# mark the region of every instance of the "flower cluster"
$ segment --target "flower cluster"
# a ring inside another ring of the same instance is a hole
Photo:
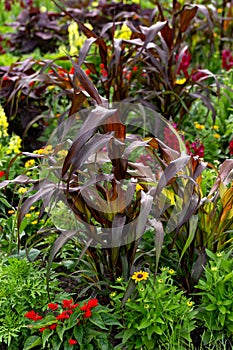
[[[233,138],[229,143],[229,147],[230,155],[233,155]]]
[[[3,137],[9,136],[8,135],[8,125],[9,125],[7,121],[7,118],[5,114],[4,110],[0,104],[0,138]]]
[[[230,70],[233,66],[233,57],[230,51],[231,50],[223,50],[222,53],[222,67],[227,70]]]

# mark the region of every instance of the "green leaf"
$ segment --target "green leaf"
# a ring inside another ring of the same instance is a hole
[[[90,322],[92,323],[98,327],[102,329],[108,330],[106,329],[108,328],[106,328],[104,323],[100,315],[98,314],[93,314],[90,318]]]
[[[155,344],[154,339],[148,339],[148,338],[144,336],[142,337],[144,344],[145,344],[147,349],[150,350],[154,350],[155,346]]]
[[[183,256],[193,240],[195,236],[198,223],[198,215],[193,215],[189,220],[189,234],[183,249],[180,257],[179,262],[179,264]]]
[[[213,311],[217,309],[217,306],[214,304],[210,304],[204,308],[206,309],[204,310],[209,311]]]
[[[81,325],[77,325],[74,329],[73,333],[75,338],[78,342],[81,345],[83,341],[83,326]]]
[[[103,313],[102,316],[102,318],[105,324],[108,325],[116,325],[120,327],[122,327],[122,325],[113,315],[109,314],[107,314]]]
[[[28,338],[25,343],[24,346],[23,350],[28,350],[33,348],[37,346],[42,344],[41,337],[37,336],[32,336]]]
[[[155,325],[154,328],[154,332],[160,335],[164,334],[163,333],[162,329],[159,327]]]
[[[136,327],[139,331],[140,330],[146,328],[150,326],[152,322],[151,320],[146,319],[142,321],[140,325]]]
[[[226,312],[226,308],[223,306],[219,306],[219,311],[223,314],[227,313]]]
[[[52,334],[53,332],[51,330],[47,329],[43,331],[42,334],[42,340],[43,348],[44,348],[47,341]]]
[[[137,330],[133,329],[128,329],[123,332],[123,336],[122,343],[125,344],[127,343],[128,339],[132,337],[133,335],[138,333]]]
[[[61,341],[63,341],[63,335],[65,331],[65,328],[63,327],[64,326],[59,324],[56,328],[56,331]]]

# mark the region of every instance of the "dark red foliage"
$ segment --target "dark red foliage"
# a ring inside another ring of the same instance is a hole
[[[230,70],[233,66],[233,57],[230,50],[225,49],[225,50],[222,51],[222,67],[227,70]]]

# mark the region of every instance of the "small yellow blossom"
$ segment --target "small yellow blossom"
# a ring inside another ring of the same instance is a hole
[[[31,214],[30,213],[26,213],[28,214],[25,214],[26,219],[27,218],[31,218]]]
[[[38,211],[34,213],[36,214],[34,215],[40,215],[40,212]]]
[[[147,305],[146,303],[144,306],[145,309],[148,309],[149,307],[148,303]]]
[[[45,6],[41,6],[40,8],[40,12],[43,13],[44,13],[48,10],[47,9]]]
[[[216,133],[212,136],[214,136],[214,138],[219,139],[221,137],[220,134]]]
[[[143,190],[143,188],[140,184],[136,184],[136,188],[135,186],[136,192],[137,192],[141,190]]]
[[[123,278],[121,277],[119,277],[115,280],[118,282],[124,281],[123,280]]]
[[[66,157],[66,156],[68,152],[67,150],[61,150],[57,153],[60,158],[62,158]]]
[[[213,125],[213,127],[211,127],[215,130],[218,130],[219,128],[219,126],[217,125]]]
[[[213,271],[217,271],[219,269],[216,267],[211,267],[212,272]]]
[[[216,254],[217,257],[222,257],[223,255],[223,253],[221,252],[219,252],[217,253]]]
[[[14,214],[16,212],[13,210],[8,210],[8,214]]]
[[[38,220],[35,220],[31,222],[31,224],[36,225],[38,222]]]
[[[144,292],[146,290],[143,288],[138,289],[142,292]]]
[[[149,276],[149,273],[145,271],[141,271],[143,270],[135,272],[134,273],[132,276],[132,279],[135,280],[136,283],[141,281],[143,280],[147,280]]]
[[[25,161],[25,166],[24,164],[25,168],[27,168],[31,167],[35,164],[35,160],[33,159],[28,160],[26,163]]]
[[[127,26],[124,22],[121,28],[122,29],[117,29],[114,34],[114,37],[117,39],[122,39],[129,40],[131,37],[132,32],[131,31],[128,26]]]
[[[195,123],[195,125],[196,129],[201,130],[205,129],[205,126],[203,124]]]
[[[34,206],[31,206],[30,209],[31,210],[33,211],[35,208]]]
[[[166,267],[161,267],[161,271],[165,271],[169,269]]]
[[[187,304],[189,307],[193,306],[193,302],[189,301],[188,300]]]
[[[111,298],[116,296],[116,292],[112,292],[111,294],[110,292],[110,296]]]
[[[126,301],[126,302],[130,302],[131,300],[129,297]]]
[[[172,275],[176,272],[172,269],[169,269],[168,272],[168,273]]]
[[[18,193],[21,194],[23,194],[27,192],[27,188],[21,187],[18,189]]]
[[[158,283],[163,283],[164,282],[163,279],[158,279]]]
[[[222,13],[223,11],[223,9],[222,8],[218,8],[217,11],[218,13]]]
[[[178,85],[182,85],[186,82],[186,78],[181,78],[183,79],[176,79],[175,84]]]

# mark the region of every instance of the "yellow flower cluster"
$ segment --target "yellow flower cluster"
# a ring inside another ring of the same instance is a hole
[[[68,32],[69,34],[68,39],[69,37],[70,54],[73,55],[78,54],[79,49],[81,48],[86,40],[87,39],[83,33],[81,35],[78,30],[78,26],[76,22],[72,21],[68,28]],[[90,24],[86,23],[85,26],[92,30],[93,28]]]
[[[4,110],[0,104],[0,138],[8,136],[8,125],[9,125],[7,121],[7,118],[5,114]]]
[[[178,85],[182,85],[186,82],[186,78],[182,78],[180,79],[176,79],[175,84]]]
[[[6,151],[7,154],[12,154],[12,153],[16,154],[20,153],[21,143],[22,142],[21,138],[17,135],[12,135],[9,142],[8,147]]]
[[[131,33],[132,35],[131,31],[128,26],[124,23],[121,28],[121,29],[118,30],[118,29],[115,31],[114,36],[116,39],[122,39],[129,40],[131,37]]]

